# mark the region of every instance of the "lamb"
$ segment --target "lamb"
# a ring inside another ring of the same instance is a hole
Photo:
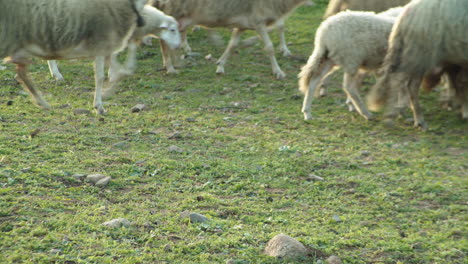
[[[297,7],[308,0],[168,0],[160,6],[164,12],[173,16],[179,21],[180,27],[180,31],[184,32],[187,27],[193,25],[200,25],[208,27],[224,27],[233,28],[232,36],[226,49],[217,62],[217,68],[216,73],[221,74],[225,73],[224,66],[233,49],[238,43],[242,32],[248,29],[252,29],[258,32],[264,43],[266,51],[271,63],[273,74],[279,79],[285,78],[285,74],[280,68],[275,57],[273,45],[268,34],[267,28],[282,20]],[[164,55],[164,62],[168,71],[175,71],[172,64],[170,56],[167,54]]]
[[[418,97],[419,88],[424,77],[433,72],[436,68],[441,67],[448,73],[449,79],[455,90],[455,96],[462,101],[462,115],[463,119],[468,119],[468,105],[467,86],[463,85],[468,75],[468,36],[465,31],[468,26],[468,1],[464,0],[415,0],[410,3],[405,11],[399,18],[395,24],[389,39],[389,49],[382,69],[383,73],[367,98],[370,110],[377,110],[386,104],[387,108],[385,115],[386,121],[393,122],[398,110],[394,105],[399,93],[408,93],[414,118],[414,125],[423,129],[428,129],[423,116]]]
[[[324,79],[340,66],[344,68],[345,74],[344,73],[343,89],[346,93],[349,101],[353,104],[358,112],[367,120],[372,119],[372,114],[368,111],[359,94],[359,87],[366,73],[376,71],[382,64],[387,47],[388,37],[391,31],[395,18],[389,15],[389,13],[394,15],[403,10],[402,7],[378,14],[372,12],[350,11],[342,12],[325,20],[318,28],[315,37],[315,48],[307,63],[302,69],[298,76],[299,78],[299,90],[305,94],[302,110],[305,120],[312,120],[311,107],[312,99],[316,89],[322,83]]]
[[[368,11],[381,12],[390,8],[398,6],[402,6],[410,2],[410,0],[330,0],[323,18],[325,19],[331,16],[347,9],[355,11]]]
[[[105,113],[102,101],[102,89],[104,82],[104,64],[105,58],[125,47],[135,28],[144,24],[143,18],[139,14],[147,0],[21,0],[17,1],[5,0],[0,0],[0,44],[0,58],[6,58],[6,62],[15,63],[18,77],[38,105],[47,109],[51,107],[35,88],[27,73],[27,67],[31,62],[30,58],[34,56],[45,59],[63,59],[95,57],[95,82],[96,88],[94,100],[94,106],[99,114]]]
[[[178,23],[174,18],[165,14],[159,10],[149,5],[145,5],[141,13],[141,15],[145,22],[144,26],[136,28],[128,44],[128,51],[127,60],[124,68],[121,67],[116,61],[117,52],[112,55],[109,72],[109,76],[112,83],[127,75],[133,74],[136,68],[136,53],[138,44],[143,41],[144,37],[148,36],[160,38],[164,43],[164,48],[177,49],[181,43],[181,37],[178,28]],[[63,78],[58,69],[56,61],[48,61],[50,73],[57,80],[61,80]],[[110,93],[111,91],[105,91]]]

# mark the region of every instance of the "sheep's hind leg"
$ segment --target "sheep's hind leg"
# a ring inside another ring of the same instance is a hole
[[[277,79],[282,79],[286,77],[286,75],[281,69],[278,64],[276,59],[275,56],[274,48],[265,25],[260,25],[260,26],[256,28],[256,30],[259,34],[264,43],[265,47],[264,47],[266,52],[270,59],[272,67],[273,74],[275,75]]]
[[[311,78],[308,86],[308,90],[305,93],[304,101],[303,102],[302,111],[304,115],[304,120],[311,120],[312,118],[311,109],[311,105],[315,92],[316,88],[322,83],[323,78],[327,75],[329,71],[333,69],[334,65],[330,60],[327,60],[321,64],[319,70],[313,74],[312,78]]]
[[[234,28],[232,32],[231,38],[228,45],[226,49],[220,58],[218,59],[217,64],[217,68],[216,73],[219,74],[223,74],[225,73],[224,69],[224,65],[225,65],[234,48],[238,45],[242,31],[243,30],[237,29],[239,28]]]
[[[288,57],[292,55],[292,54],[289,49],[288,50],[287,43],[285,37],[285,29],[284,20],[282,20],[277,23],[277,28],[279,36],[280,44],[279,51],[284,55],[282,56]]]
[[[409,93],[410,101],[410,105],[413,112],[414,120],[414,126],[417,127],[421,128],[423,130],[427,130],[427,125],[424,119],[422,112],[422,110],[419,103],[419,89],[421,82],[422,78],[411,78],[409,82],[408,82],[406,86],[407,90]]]
[[[94,67],[95,77],[95,91],[94,102],[94,106],[97,111],[98,114],[105,114],[105,110],[103,106],[102,97],[102,90],[104,82],[105,76],[105,69],[104,71],[105,63],[105,57],[103,56],[97,56],[95,59]]]
[[[51,76],[57,80],[57,81],[61,81],[64,80],[64,79],[58,68],[57,61],[53,60],[49,60],[47,61],[48,63],[49,69]]]
[[[344,73],[343,89],[347,95],[347,96],[352,102],[359,114],[365,118],[366,120],[370,120],[373,118],[371,113],[368,111],[366,106],[363,102],[359,94],[359,90],[358,90],[364,76],[364,74],[357,73],[355,74]]]
[[[20,63],[16,63],[16,67],[17,73],[19,79],[24,85],[24,86],[27,90],[33,97],[34,102],[39,106],[45,109],[50,109],[51,107],[50,106],[45,99],[44,99],[39,91],[35,89],[32,81],[29,77],[27,73],[27,65],[25,64]]]

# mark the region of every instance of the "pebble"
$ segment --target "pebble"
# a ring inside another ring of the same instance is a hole
[[[86,180],[91,182],[95,184],[102,179],[106,178],[106,176],[101,174],[91,174],[86,176]]]
[[[107,185],[110,182],[111,178],[112,177],[108,176],[96,182],[95,185],[99,187],[103,187]]]
[[[136,105],[131,108],[131,112],[134,113],[136,113],[142,111],[146,108],[146,105],[144,104],[138,104]]]
[[[191,213],[189,216],[191,224],[192,223],[205,223],[209,221],[209,219],[205,216],[201,214],[195,213]]]
[[[181,148],[174,145],[171,146],[167,149],[171,152],[178,153],[183,153],[184,151],[185,150]]]
[[[331,256],[326,260],[328,264],[342,264],[342,262],[340,258],[336,256],[333,255]]]
[[[73,114],[78,115],[83,114],[81,115],[89,114],[92,112],[86,109],[78,108],[75,109],[73,109]]]
[[[302,244],[302,243],[291,237],[283,234],[279,234],[274,237],[268,242],[264,252],[267,255],[279,258],[296,258],[303,257],[307,256],[311,251]]]
[[[102,223],[102,225],[110,227],[117,227],[126,226],[130,226],[130,221],[125,218],[119,218],[115,219]]]

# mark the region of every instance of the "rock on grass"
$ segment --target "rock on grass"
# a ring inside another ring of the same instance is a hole
[[[118,218],[116,219],[115,219],[102,223],[102,225],[109,227],[114,227],[130,226],[130,221],[125,218]]]
[[[296,258],[305,257],[310,254],[310,250],[301,243],[295,239],[287,235],[279,234],[274,237],[268,242],[264,252],[267,255],[279,258]]]

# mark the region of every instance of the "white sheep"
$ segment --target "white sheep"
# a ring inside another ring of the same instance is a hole
[[[398,99],[398,94],[405,93],[409,94],[411,106],[414,118],[414,125],[423,129],[427,129],[419,102],[419,88],[423,78],[441,66],[449,77],[451,84],[455,86],[456,97],[462,101],[462,117],[468,119],[468,86],[464,85],[468,75],[468,36],[467,32],[468,24],[468,1],[464,0],[414,0],[407,7],[395,24],[389,39],[389,48],[382,69],[383,73],[367,98],[370,110],[377,110],[385,104],[387,105],[386,120],[391,122],[399,112],[395,103]]]
[[[266,51],[271,62],[273,74],[279,79],[284,78],[285,74],[280,68],[275,57],[273,45],[268,34],[268,27],[283,19],[298,6],[307,1],[305,0],[168,0],[159,7],[166,13],[175,17],[179,21],[181,33],[189,26],[194,25],[200,25],[208,27],[222,27],[233,28],[232,36],[227,47],[222,56],[217,60],[217,74],[224,74],[224,66],[233,49],[237,46],[242,31],[249,29],[257,31],[264,43]],[[169,55],[164,55],[165,67],[170,71],[175,71],[173,67],[171,59]]]
[[[410,0],[330,0],[325,13],[324,17],[325,19],[333,15],[345,10],[360,11],[365,11],[382,12],[392,7],[402,6],[410,2]]]
[[[161,49],[176,49],[181,43],[181,37],[178,28],[178,23],[174,18],[165,14],[159,10],[149,5],[145,5],[141,13],[141,15],[145,22],[144,26],[136,28],[128,44],[128,52],[125,67],[120,67],[116,60],[117,53],[112,54],[109,72],[109,77],[111,82],[115,82],[123,77],[127,75],[133,74],[136,68],[136,53],[138,44],[143,41],[144,37],[149,36],[159,38],[162,40]],[[48,61],[50,73],[55,79],[59,80],[64,79],[58,69],[56,61]],[[109,90],[105,93],[110,93],[113,91]]]
[[[94,106],[99,114],[105,113],[102,101],[102,89],[104,82],[104,58],[125,47],[136,26],[145,24],[139,13],[147,0],[21,0],[17,1],[5,0],[0,0],[0,58],[6,58],[6,61],[16,64],[17,74],[19,78],[38,105],[44,108],[50,108],[49,104],[34,87],[26,69],[31,62],[30,57],[36,57],[47,59],[66,59],[90,57],[95,57],[95,78],[96,90],[94,100]]]
[[[366,73],[377,70],[382,64],[387,47],[388,37],[391,31],[395,18],[388,15],[389,13],[376,14],[372,12],[348,11],[340,13],[325,20],[318,28],[315,37],[314,50],[307,63],[302,69],[299,75],[299,90],[305,94],[302,110],[305,120],[312,120],[311,107],[312,99],[316,90],[327,76],[341,66],[344,70],[343,90],[358,112],[366,119],[371,119],[372,115],[367,109],[359,94],[359,88]],[[391,11],[396,14],[395,8]],[[402,8],[397,9],[401,12]]]

